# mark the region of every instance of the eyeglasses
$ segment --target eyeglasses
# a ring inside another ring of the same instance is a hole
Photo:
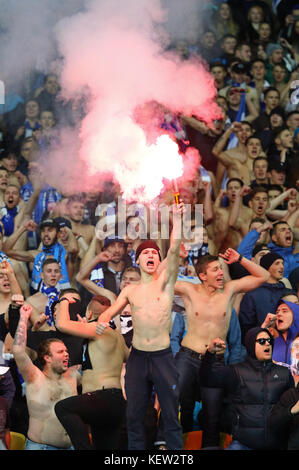
[[[272,345],[272,339],[270,338],[259,338],[261,339],[257,339],[256,342],[257,343],[258,343],[263,346],[264,345],[267,343],[270,345]]]

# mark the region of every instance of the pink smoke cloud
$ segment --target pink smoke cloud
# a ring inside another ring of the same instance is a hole
[[[160,116],[154,114],[154,119],[146,120],[146,114],[139,114],[139,121],[136,117],[136,109],[150,102],[156,102],[175,113],[192,114],[203,120],[209,125],[221,115],[220,111],[215,102],[216,91],[213,78],[200,60],[181,61],[172,53],[165,53],[159,42],[153,39],[155,34],[153,18],[162,24],[165,17],[165,12],[158,1],[146,0],[128,1],[120,8],[120,2],[111,1],[89,2],[89,8],[84,12],[61,21],[56,28],[60,51],[64,59],[61,76],[62,94],[66,99],[75,99],[88,89],[89,95],[88,111],[77,134],[78,141],[63,151],[63,166],[69,181],[77,181],[77,190],[99,184],[104,175],[110,175],[119,183],[125,198],[129,200],[139,198],[145,202],[153,199],[163,189],[163,178],[172,177],[167,170],[171,166],[176,167],[176,175],[183,174],[182,159],[177,150],[173,153],[173,147],[160,146],[161,140],[149,143],[148,138],[163,133],[160,127]],[[171,161],[162,155],[171,147],[170,154],[178,153]],[[54,152],[51,158],[52,164],[60,156]],[[156,166],[161,167],[162,171],[152,171]],[[163,158],[167,161],[167,165],[162,165]],[[199,162],[198,153],[194,158]],[[73,139],[65,139],[67,144]]]

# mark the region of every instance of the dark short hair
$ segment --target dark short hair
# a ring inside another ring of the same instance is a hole
[[[272,185],[268,185],[268,191],[272,190],[276,190],[280,192],[281,194],[284,191],[282,187],[280,185],[276,184],[270,184]]]
[[[199,276],[200,273],[205,273],[206,270],[208,265],[213,262],[218,260],[219,259],[218,256],[211,255],[209,254],[205,254],[207,255],[200,256],[197,261],[195,265],[195,270],[198,276]]]
[[[258,253],[263,250],[267,250],[270,251],[270,250],[267,245],[268,244],[261,243],[257,243],[253,249],[252,252],[252,257],[253,257]]]
[[[276,234],[277,230],[277,226],[283,224],[288,226],[289,228],[289,224],[285,221],[282,221],[280,220],[275,223],[275,222],[272,224],[273,226],[271,230],[270,231],[270,236],[272,239],[272,236]]]
[[[253,161],[253,169],[254,167],[256,162],[261,161],[266,161],[268,166],[269,164],[268,159],[266,157],[262,156],[260,156],[256,157]]]
[[[264,92],[264,99],[265,99],[268,93],[272,91],[276,91],[280,97],[280,93],[278,89],[272,86],[271,86],[267,88],[266,89]]]
[[[244,182],[240,179],[236,177],[232,177],[234,178],[230,178],[227,182],[226,184],[226,188],[227,188],[229,184],[233,181],[235,181],[239,183],[241,187],[244,185]]]
[[[42,270],[43,270],[45,266],[52,264],[54,264],[54,263],[58,265],[60,268],[60,265],[58,261],[54,258],[48,258],[43,262],[42,266]]]
[[[252,224],[257,222],[260,223],[264,224],[267,221],[263,218],[259,217],[256,217],[252,219],[249,226],[250,228]]]
[[[69,293],[73,293],[79,295],[81,298],[81,296],[78,290],[74,288],[70,288],[72,287],[61,290],[59,294],[59,298],[62,298],[65,294]]]
[[[268,188],[264,186],[255,186],[252,190],[249,195],[249,200],[252,200],[256,194],[261,193],[266,193],[268,196]]]

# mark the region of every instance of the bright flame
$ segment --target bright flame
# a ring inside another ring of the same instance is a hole
[[[183,162],[182,157],[179,153],[177,144],[167,135],[163,135],[157,138],[156,142],[150,146],[143,142],[144,146],[139,148],[139,153],[135,156],[139,163],[133,168],[129,168],[126,162],[117,164],[114,170],[115,176],[121,187],[124,199],[128,201],[137,200],[144,203],[149,203],[157,197],[163,189],[163,179],[171,180],[182,176],[183,172]]]

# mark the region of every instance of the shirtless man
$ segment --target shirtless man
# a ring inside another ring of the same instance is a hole
[[[129,353],[122,336],[118,331],[109,328],[100,336],[96,334],[96,322],[107,307],[100,302],[99,296],[95,296],[88,305],[86,312],[87,324],[70,320],[69,311],[69,304],[74,302],[71,294],[65,294],[60,303],[56,319],[57,328],[61,331],[68,334],[88,338],[88,344],[83,365],[82,386],[82,395],[69,398],[56,404],[55,411],[60,421],[68,433],[76,450],[114,450],[118,448],[120,433],[125,416],[125,400],[122,393],[121,380],[120,381],[123,364],[127,360]],[[86,424],[90,425],[92,437],[92,445],[91,445]]]
[[[29,317],[32,311],[32,307],[25,304],[20,308],[20,318],[14,339],[13,350],[14,357],[18,368],[26,384],[26,396],[29,415],[29,424],[25,450],[72,450],[71,442],[69,437],[55,415],[54,406],[60,400],[77,394],[77,384],[80,377],[77,368],[68,367],[68,361],[69,357],[67,349],[63,342],[55,338],[45,341],[40,344],[38,356],[43,367],[42,371],[33,364],[26,352],[27,326]]]
[[[267,190],[264,186],[255,186],[248,194],[248,207],[243,205],[243,199],[244,193],[242,190],[236,193],[233,210],[232,210],[230,218],[230,227],[233,229],[238,230],[241,235],[242,239],[240,241],[246,236],[249,230],[249,227],[253,219],[257,218],[262,218],[269,223],[267,216],[269,209],[269,200]],[[273,209],[272,214],[275,215],[275,211]],[[246,212],[244,213],[244,207]],[[246,214],[246,217],[243,216]]]
[[[203,357],[211,340],[215,335],[221,337],[225,342],[231,317],[232,304],[235,294],[242,292],[248,292],[258,287],[268,280],[269,273],[260,266],[239,255],[235,250],[228,248],[222,256],[226,264],[238,262],[251,274],[240,279],[230,281],[224,284],[224,272],[218,257],[206,255],[200,259],[196,265],[196,272],[203,284],[195,284],[187,282],[177,281],[175,285],[175,294],[182,296],[186,311],[188,328],[187,332],[182,341],[180,350],[176,357],[176,363],[179,374],[179,384],[181,408],[181,419],[183,430],[192,431],[193,416],[184,416],[184,407],[192,414],[193,410],[189,403],[194,403],[197,397],[199,375]],[[203,407],[203,446],[219,446],[219,436],[218,423],[220,410],[222,402],[217,390],[200,388]],[[223,362],[223,356],[218,356],[219,362]]]
[[[127,401],[127,414],[128,446],[129,450],[145,450],[145,433],[144,424],[146,411],[152,391],[154,385],[162,411],[167,450],[183,449],[182,434],[178,418],[178,398],[177,373],[170,345],[170,335],[172,320],[171,311],[174,292],[174,286],[178,273],[181,238],[181,224],[183,218],[179,216],[178,212],[183,210],[183,204],[179,204],[179,211],[174,208],[174,225],[167,257],[166,269],[157,271],[161,262],[160,250],[156,243],[149,240],[142,243],[138,246],[136,253],[136,259],[141,271],[141,281],[139,285],[130,284],[122,290],[114,304],[108,308],[101,318],[101,322],[108,322],[115,316],[123,310],[126,305],[130,303],[133,325],[133,337],[131,353],[126,367],[125,386]],[[104,330],[107,324],[99,323],[97,329],[99,334]]]
[[[226,169],[221,160],[223,158],[229,158],[231,162],[236,161],[241,163],[244,161],[244,157],[246,153],[246,142],[249,137],[253,134],[253,130],[251,124],[245,121],[240,122],[234,122],[222,135],[218,140],[212,150],[213,155],[218,159],[218,163],[216,177],[217,182],[220,187]],[[231,136],[234,133],[238,140],[238,144],[231,148],[227,149],[227,145]]]
[[[218,160],[224,165],[227,170],[228,178],[232,178],[236,177],[241,179],[245,185],[250,185],[253,175],[252,169],[254,160],[258,157],[264,155],[262,148],[261,140],[257,137],[251,135],[246,141],[245,148],[243,153],[234,157],[229,151],[222,152],[217,155]]]
[[[71,221],[72,225],[72,231],[79,241],[81,236],[82,237],[87,247],[89,246],[94,236],[95,228],[93,225],[87,225],[82,223],[84,216],[84,212],[85,204],[83,199],[79,196],[72,196],[68,198],[66,205],[66,211],[65,216],[69,217]]]
[[[214,240],[217,250],[220,251],[224,250],[229,247],[236,249],[239,245],[243,237],[247,233],[252,214],[250,208],[249,208],[243,204],[243,196],[246,191],[246,187],[239,178],[232,178],[227,183],[227,187],[226,191],[222,190],[219,193],[215,201],[214,208],[214,213],[215,215],[213,224]],[[223,199],[227,195],[228,205],[223,206]]]

